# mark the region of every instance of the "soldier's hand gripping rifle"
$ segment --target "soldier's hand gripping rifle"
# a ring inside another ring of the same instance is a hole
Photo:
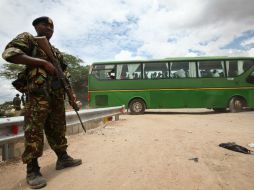
[[[46,54],[49,58],[51,62],[55,68],[56,72],[58,78],[61,82],[68,97],[70,105],[72,106],[76,113],[79,119],[83,129],[86,133],[86,129],[84,126],[80,117],[78,113],[79,108],[76,102],[76,99],[74,95],[73,91],[69,82],[68,82],[66,77],[63,72],[60,64],[58,60],[59,59],[56,59],[52,51],[48,41],[45,36],[41,36],[43,37],[35,37],[36,40],[39,46]]]

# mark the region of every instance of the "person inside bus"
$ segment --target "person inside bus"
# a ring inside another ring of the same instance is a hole
[[[163,73],[159,72],[157,78],[162,78],[162,74]]]
[[[132,79],[138,79],[138,74],[136,73],[132,73]]]
[[[126,73],[122,73],[120,77],[121,80],[126,79]]]
[[[176,78],[185,78],[186,76],[186,74],[184,70],[182,69],[181,69],[176,72],[175,73]]]
[[[220,74],[219,73],[215,68],[212,72],[212,77],[220,77]]]
[[[165,78],[168,78],[168,72],[166,72],[164,71],[162,75],[164,75],[161,77]]]
[[[134,73],[134,79],[138,79],[139,77],[138,73]]]
[[[152,79],[156,79],[157,77],[157,72],[154,72],[151,76]]]
[[[144,70],[144,78],[147,79],[148,79],[148,72],[145,72]]]
[[[111,71],[109,73],[108,71],[109,79],[113,80],[114,78],[115,80],[115,73]]]

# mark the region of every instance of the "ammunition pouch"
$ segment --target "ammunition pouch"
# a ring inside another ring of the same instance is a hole
[[[35,95],[45,95],[47,96],[49,92],[48,84],[47,79],[47,75],[45,71],[43,69],[39,68],[34,68],[36,69],[31,70],[28,75],[29,80],[28,85],[28,92]]]
[[[22,93],[26,93],[28,92],[27,85],[28,81],[27,80],[27,70],[25,70],[19,73],[18,74],[18,78],[12,82],[12,84],[16,90],[17,90]]]

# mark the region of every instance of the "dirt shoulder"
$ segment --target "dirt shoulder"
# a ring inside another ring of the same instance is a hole
[[[220,143],[233,142],[254,150],[246,145],[254,142],[254,131],[253,120],[254,112],[246,112],[234,114],[228,113],[216,114],[208,110],[200,109],[191,110],[185,109],[183,110],[163,110],[159,112],[151,111],[145,115],[135,116],[127,115],[121,116],[119,121],[114,121],[102,127],[90,131],[86,134],[73,135],[68,137],[68,141],[70,145],[68,149],[70,154],[74,157],[78,157],[83,159],[83,164],[80,166],[59,171],[55,171],[55,164],[56,158],[54,154],[51,150],[45,150],[43,157],[39,161],[41,166],[43,175],[48,180],[48,184],[45,189],[63,190],[67,189],[80,190],[156,190],[166,190],[170,189],[179,190],[195,190],[199,189],[214,190],[251,190],[254,186],[254,155],[247,155],[224,149],[218,146]],[[0,164],[0,189],[29,189],[25,182],[25,166],[19,161]]]

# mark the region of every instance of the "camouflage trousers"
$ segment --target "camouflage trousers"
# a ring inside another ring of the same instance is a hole
[[[64,103],[64,97],[62,92],[60,95],[50,95],[50,97],[45,96],[41,95],[29,95],[28,100],[25,106],[25,121],[24,128],[25,144],[25,148],[24,152],[22,156],[23,163],[29,163],[33,158],[37,158],[42,156],[43,152],[44,142],[44,135],[43,131],[44,131],[48,142],[50,146],[56,153],[59,152],[66,151],[67,147],[67,140],[65,136],[66,128],[65,110]]]

